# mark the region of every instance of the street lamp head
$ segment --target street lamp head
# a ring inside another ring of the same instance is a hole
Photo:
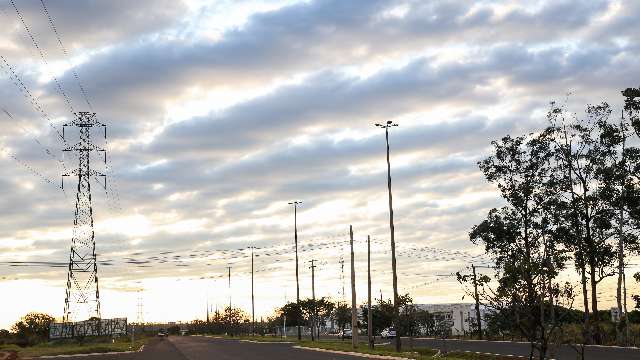
[[[384,128],[388,128],[394,126],[394,127],[399,125],[398,124],[394,124],[392,120],[388,120],[385,124],[375,123],[376,128],[377,127]]]

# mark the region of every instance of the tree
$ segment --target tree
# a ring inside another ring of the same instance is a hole
[[[625,99],[625,104],[624,109],[628,116],[628,118],[632,125],[637,135],[640,137],[640,88],[628,88],[621,92]]]
[[[301,307],[298,303],[294,302],[289,302],[279,309],[280,316],[285,316],[287,320],[287,326],[305,326],[305,321],[303,316],[303,312]]]
[[[636,294],[635,293],[632,297],[635,303],[635,309],[640,310],[640,295]],[[634,277],[635,281],[640,283],[640,272],[636,272],[633,277]]]
[[[347,303],[343,302],[338,302],[335,307],[333,311],[332,317],[333,319],[341,330],[344,330],[347,324],[351,323],[351,307]]]
[[[26,315],[19,321],[14,324],[11,329],[16,335],[19,340],[29,345],[33,345],[39,342],[46,341],[48,337],[50,324],[56,320],[49,315],[43,313],[31,312]]]
[[[433,321],[433,317],[427,311],[419,309],[416,305],[413,304],[413,300],[409,294],[405,294],[398,297],[398,301],[400,320],[398,329],[396,329],[397,334],[404,336],[416,336],[421,334],[430,326]],[[393,302],[391,299],[386,300],[378,299],[378,303],[372,306],[372,326],[374,334],[378,334],[383,330],[392,326],[394,313]],[[362,313],[362,325],[364,328],[368,327],[368,310],[366,305],[361,305],[360,309]]]
[[[321,327],[321,323],[330,318],[336,306],[331,300],[324,297],[315,300],[311,298],[300,300],[300,307],[302,312],[302,316],[303,320],[306,319],[306,324],[312,324],[312,317],[315,312],[317,322],[314,331],[318,334]]]
[[[180,328],[178,325],[172,325],[167,328],[167,333],[171,335],[177,335],[179,334],[181,329]]]
[[[327,298],[323,297],[321,299],[317,299],[315,309],[316,307],[317,330],[317,334],[320,335],[320,330],[325,323],[330,320],[337,304]]]
[[[227,333],[232,336],[241,332],[241,325],[244,323],[249,321],[249,318],[247,314],[239,308],[234,308],[227,306],[224,312],[224,322],[226,329]]]
[[[494,289],[484,284],[482,292],[486,303],[497,311],[511,310],[515,317],[515,327],[531,342],[530,359],[534,356],[535,349],[544,360],[548,347],[551,333],[556,325],[554,319],[545,318],[546,309],[560,299],[569,299],[572,295],[569,288],[563,288],[553,281],[564,266],[565,253],[560,240],[564,232],[562,226],[557,226],[558,202],[554,172],[553,132],[548,129],[540,133],[516,137],[507,136],[493,143],[493,154],[478,164],[488,181],[496,186],[506,203],[502,208],[490,210],[486,219],[471,229],[470,238],[474,244],[483,244],[486,252],[494,259],[497,284]],[[459,282],[468,283],[469,277],[458,274]]]
[[[631,115],[614,124],[610,119],[611,109],[607,103],[587,106],[584,117],[567,114],[562,108],[553,106],[548,116],[553,133],[560,176],[558,183],[564,195],[565,220],[569,230],[566,234],[565,245],[573,251],[575,265],[581,276],[584,313],[585,342],[601,343],[600,317],[597,292],[598,284],[606,278],[618,274],[618,305],[622,311],[621,291],[624,268],[625,247],[637,246],[632,214],[637,208],[637,181],[632,181],[632,170],[640,158],[640,154],[637,149],[629,146],[627,141],[633,123]],[[592,299],[589,304],[589,290]],[[621,340],[620,331],[617,339]]]

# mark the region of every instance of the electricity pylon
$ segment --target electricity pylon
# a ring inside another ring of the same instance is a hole
[[[83,320],[93,317],[100,318],[100,304],[95,245],[93,213],[91,191],[91,178],[103,177],[106,189],[106,175],[91,169],[91,153],[103,153],[106,164],[106,151],[92,143],[91,134],[91,128],[102,126],[106,139],[106,126],[96,121],[96,113],[78,112],[75,120],[63,125],[63,139],[65,135],[64,127],[73,126],[79,129],[79,141],[75,144],[67,147],[62,151],[72,151],[78,154],[78,168],[62,176],[74,176],[78,177],[73,235],[69,259],[64,314],[64,322]]]

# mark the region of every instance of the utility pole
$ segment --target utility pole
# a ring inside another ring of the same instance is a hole
[[[350,244],[351,252],[350,250],[351,258],[351,272],[352,312],[352,328],[352,348],[355,349],[358,347],[358,336],[357,319],[356,298],[355,275],[354,254],[353,241],[353,230],[350,224]]]
[[[136,292],[138,293],[137,314],[137,325],[131,324],[131,349],[135,349],[135,334],[136,326],[141,327],[143,320],[143,309],[142,298],[141,294],[142,290],[140,289]]]
[[[345,288],[344,269],[344,258],[341,254],[340,258],[341,272],[342,294],[342,301],[345,302]]]
[[[477,283],[477,278],[475,265],[472,264],[473,279],[474,287],[475,310],[476,314],[476,320],[478,328],[479,338],[480,339],[482,339],[482,335],[481,318],[479,303],[479,299]]]
[[[231,281],[231,266],[228,266],[228,283],[229,299],[229,303],[227,315],[227,319],[228,323],[227,322],[228,329],[227,327],[227,332],[232,334],[233,337],[232,328],[232,308]]]
[[[229,309],[231,309],[232,305],[232,300],[231,302],[232,297],[231,292],[231,266],[228,266],[228,281],[229,299]]]
[[[318,260],[313,259],[309,261],[311,262],[311,264],[310,268],[312,271],[312,296],[313,306],[312,310],[311,331],[311,338],[313,342],[315,340],[314,335],[316,325],[317,317],[316,301],[315,296],[315,270],[316,266],[314,263]],[[318,331],[318,335],[319,337],[319,333]]]
[[[372,317],[372,312],[371,297],[372,299],[371,290],[371,275],[370,244],[370,237],[368,234],[367,239],[367,252],[368,288],[368,317],[367,321],[368,329],[368,340],[369,348],[372,349],[374,348],[373,330]]]
[[[472,269],[474,289],[475,306],[476,318],[478,325],[479,338],[481,339],[483,338],[481,318],[480,305],[478,290],[478,283],[476,271],[477,268],[492,268],[488,266],[476,266],[472,263]]]
[[[137,321],[138,325],[141,325],[144,321],[143,301],[142,296],[142,290],[138,290],[138,295],[137,314]]]
[[[299,277],[298,254],[298,247],[297,224],[297,206],[303,202],[301,201],[294,201],[287,203],[290,205],[294,205],[294,231],[295,251],[296,273],[296,301],[298,309],[300,309],[300,305],[299,282]],[[301,341],[301,328],[298,323],[297,330],[298,340]]]
[[[79,161],[78,167],[69,173],[63,175],[62,188],[64,188],[64,177],[73,175],[78,177],[75,210],[75,215],[72,242],[69,258],[63,321],[67,322],[88,319],[92,317],[101,317],[96,253],[91,188],[91,177],[100,176],[104,178],[104,186],[106,190],[106,176],[90,167],[91,153],[104,153],[104,161],[106,165],[106,152],[91,141],[91,128],[102,126],[106,140],[106,126],[96,120],[96,113],[78,112],[75,120],[63,125],[63,140],[66,126],[78,127],[79,131],[79,141],[74,145],[69,146],[62,150],[77,152]]]
[[[254,334],[255,324],[255,312],[254,291],[254,248],[252,245],[251,250],[251,292],[252,314],[252,319],[251,332],[252,336]]]
[[[391,245],[392,265],[393,281],[394,303],[394,323],[396,332],[398,332],[400,328],[399,319],[399,303],[397,280],[395,244],[393,214],[392,196],[391,175],[390,171],[389,128],[399,126],[391,121],[387,121],[386,124],[375,124],[375,126],[385,129],[386,149],[386,155],[388,175],[388,188],[389,210],[390,237]],[[397,352],[401,351],[401,334],[397,333],[395,339],[395,346]]]

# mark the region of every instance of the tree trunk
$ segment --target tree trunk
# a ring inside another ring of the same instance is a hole
[[[583,303],[584,311],[583,320],[584,322],[583,327],[583,331],[584,343],[587,344],[591,343],[590,311],[589,306],[587,283],[586,270],[584,265],[584,261],[582,261],[581,272],[581,281],[583,296]]]
[[[622,218],[623,214],[621,208],[620,213],[619,235],[618,246],[618,276],[616,296],[618,316],[618,323],[616,326],[617,343],[620,347],[624,345],[624,336],[621,325],[624,325],[626,328],[626,313],[623,320],[622,289],[624,272],[624,248],[623,235],[622,233],[623,229]]]
[[[593,337],[595,344],[601,344],[601,340],[599,324],[598,302],[597,295],[597,285],[596,276],[595,259],[590,259],[590,275],[592,308],[593,314]]]

